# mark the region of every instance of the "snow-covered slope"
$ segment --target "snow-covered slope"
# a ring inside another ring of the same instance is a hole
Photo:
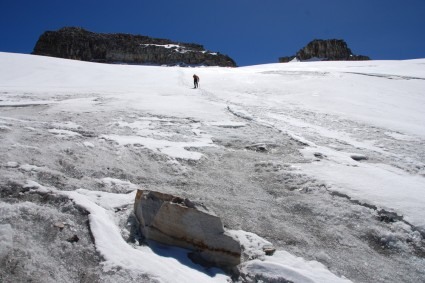
[[[393,61],[325,62],[274,64],[235,68],[190,68],[114,65],[99,64],[20,54],[0,53],[0,165],[2,194],[0,224],[0,238],[7,248],[0,255],[4,259],[10,254],[26,247],[16,236],[30,220],[15,227],[11,221],[21,215],[11,203],[33,202],[40,207],[47,205],[29,196],[28,188],[37,194],[54,193],[71,199],[89,212],[97,250],[102,256],[104,271],[92,271],[102,281],[128,281],[145,278],[174,282],[189,282],[228,279],[226,275],[217,270],[204,273],[177,256],[177,262],[161,263],[161,256],[129,244],[125,240],[110,237],[111,244],[123,247],[114,251],[108,247],[106,235],[109,228],[126,238],[132,232],[125,229],[125,219],[131,215],[131,209],[121,215],[123,205],[103,193],[125,194],[140,186],[184,195],[214,208],[229,228],[254,232],[270,241],[280,250],[274,258],[249,262],[240,269],[246,278],[300,282],[345,282],[344,276],[355,282],[411,282],[424,277],[425,184],[425,60]],[[191,77],[195,72],[200,78],[200,89],[192,89]],[[9,192],[12,183],[21,188],[16,196]],[[155,268],[155,263],[175,266],[168,269]],[[126,195],[127,207],[131,208],[131,198]],[[89,191],[98,191],[97,199]],[[125,248],[131,260],[125,259]],[[138,259],[137,252],[145,253]]]

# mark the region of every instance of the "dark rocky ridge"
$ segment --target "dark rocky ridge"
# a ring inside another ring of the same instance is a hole
[[[288,62],[296,58],[301,61],[307,61],[315,58],[319,58],[324,61],[351,61],[370,60],[369,56],[359,55],[354,55],[344,40],[339,39],[319,40],[315,39],[309,43],[303,48],[298,51],[296,55],[284,57],[279,57],[279,62]]]
[[[146,36],[117,33],[115,34],[106,34],[90,32],[82,28],[72,27],[66,27],[56,31],[46,31],[41,35],[34,48],[32,54],[87,61],[107,63],[143,64],[164,65],[199,65],[214,66],[235,67],[236,63],[229,56],[205,50],[202,45],[190,43],[179,43],[166,39],[159,39]]]

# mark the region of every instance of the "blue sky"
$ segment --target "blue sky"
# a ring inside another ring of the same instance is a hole
[[[404,59],[425,58],[425,0],[241,0],[189,0],[185,1],[157,0],[144,1],[80,0],[67,1],[63,0],[41,0],[35,1],[23,0],[0,0],[0,52],[31,53],[39,36],[46,30],[56,30],[65,26],[78,26],[94,32],[113,33],[117,32],[139,34],[185,42],[201,43],[207,49],[229,55],[241,66],[277,62],[278,57],[293,55],[310,41],[314,39],[344,39],[355,54],[367,55],[374,59]]]

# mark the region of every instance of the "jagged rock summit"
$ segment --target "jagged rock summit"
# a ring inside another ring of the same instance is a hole
[[[190,43],[179,43],[166,39],[151,38],[147,36],[118,33],[112,34],[94,33],[78,27],[65,27],[56,31],[46,31],[41,35],[34,48],[32,54],[87,61],[109,63],[141,64],[164,65],[200,65],[211,66],[236,67],[235,61],[228,56],[216,52],[212,52],[204,49],[202,45]]]
[[[351,61],[370,60],[369,56],[359,55],[354,55],[350,49],[345,41],[340,39],[331,39],[327,40],[315,39],[309,43],[303,48],[298,51],[296,55],[284,57],[279,57],[279,62],[302,61]]]

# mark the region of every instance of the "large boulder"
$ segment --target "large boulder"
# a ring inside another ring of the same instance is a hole
[[[202,45],[190,43],[180,43],[165,39],[152,38],[147,36],[118,33],[111,34],[97,33],[91,32],[82,28],[74,27],[66,27],[56,31],[47,31],[42,34],[36,44],[32,53],[36,55],[40,55],[95,62],[112,63],[141,64],[168,65],[195,65],[218,66],[234,67],[236,64],[229,56],[218,53],[205,50]]]
[[[146,239],[153,240],[163,244],[185,248],[193,251],[193,258],[199,262],[206,263],[225,268],[233,268],[241,262],[242,247],[238,241],[224,230],[221,219],[202,206],[185,199],[168,194],[146,190],[138,190],[135,200],[134,211],[140,225],[141,232]]]

